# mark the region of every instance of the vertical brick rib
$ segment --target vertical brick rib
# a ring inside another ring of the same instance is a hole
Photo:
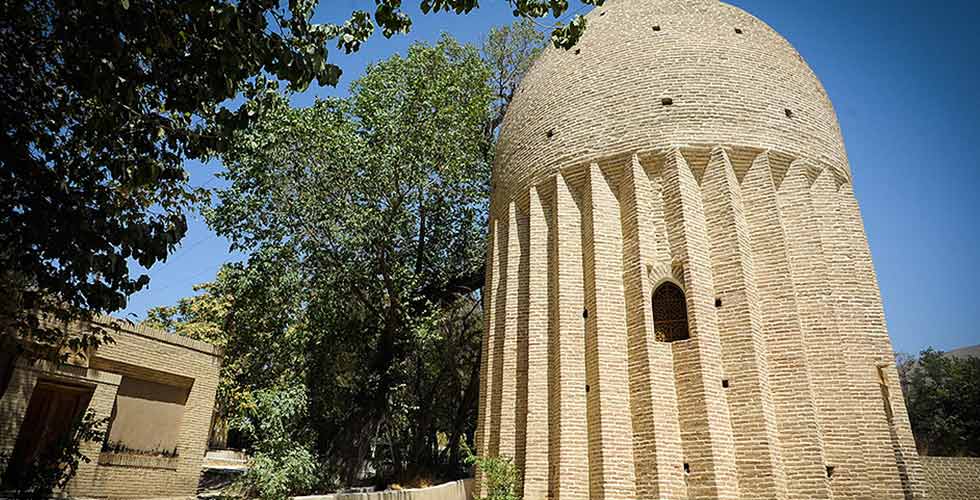
[[[192,489],[195,483],[193,469],[185,464],[178,464],[178,472],[192,477],[178,478],[174,474],[164,483],[156,481],[152,471],[148,474],[144,474],[139,488],[135,487],[135,481],[127,481],[123,478],[105,478],[106,474],[105,468],[99,467],[96,459],[89,462],[80,461],[76,475],[63,491],[72,497],[90,496],[105,494],[109,491],[135,497],[140,490],[152,494],[166,494],[170,492],[187,491]],[[86,410],[94,410],[96,418],[109,418],[113,413],[119,385],[100,383],[95,386]],[[87,457],[96,458],[102,452],[101,443],[93,441],[82,441],[78,450]],[[181,442],[178,449],[187,454],[192,453]],[[196,436],[197,446],[203,445],[199,431]],[[139,470],[134,471],[130,469],[124,471],[139,474]],[[25,399],[29,401],[30,391]],[[180,433],[186,432],[186,427]]]
[[[825,457],[834,470],[830,485],[834,498],[869,498],[869,486],[862,478],[864,474],[863,460],[860,453],[854,453],[855,447],[859,447],[859,437],[851,434],[847,421],[856,417],[844,401],[854,397],[848,393],[848,377],[841,347],[842,338],[838,329],[837,314],[833,301],[829,268],[823,242],[825,229],[818,211],[821,205],[813,203],[811,185],[820,171],[805,161],[798,160],[792,163],[780,186],[778,198],[786,229],[791,273],[796,290],[806,345],[808,365],[812,367],[811,376],[819,422],[825,445]]]
[[[829,273],[827,278],[837,326],[838,343],[841,347],[847,380],[842,386],[838,403],[841,413],[848,416],[839,424],[851,447],[863,450],[849,466],[860,476],[861,487],[858,491],[861,495],[869,493],[874,499],[903,498],[891,454],[879,448],[869,449],[869,440],[875,441],[877,436],[888,436],[882,403],[871,407],[866,402],[882,400],[877,384],[877,371],[868,345],[863,341],[861,331],[866,320],[853,314],[854,304],[848,303],[851,292],[845,289],[851,285],[850,265],[845,246],[839,237],[841,222],[838,218],[837,199],[838,181],[833,169],[823,168],[811,185],[811,197],[815,214],[819,222],[822,249]],[[889,469],[891,473],[880,471],[881,465]]]
[[[650,182],[650,191],[651,217],[653,224],[655,239],[657,243],[655,250],[656,261],[661,264],[670,264],[672,259],[669,238],[667,232],[663,193],[663,180],[661,172],[653,172],[649,169],[645,168],[647,172],[647,178]]]
[[[911,432],[904,400],[898,378],[892,347],[888,336],[880,294],[859,208],[849,181],[841,180],[842,184],[836,192],[837,248],[835,263],[839,284],[842,322],[853,326],[852,336],[863,346],[860,375],[868,401],[883,400],[881,405],[866,404],[861,407],[868,413],[863,421],[866,425],[865,430],[866,454],[875,466],[871,471],[873,484],[872,491],[874,498],[924,498],[924,489],[921,468]],[[878,374],[880,368],[884,381]]]
[[[676,395],[673,377],[662,375],[672,372],[673,361],[669,346],[657,345],[654,338],[651,302],[652,288],[646,272],[647,267],[657,264],[657,245],[652,206],[653,188],[638,158],[634,156],[630,165],[626,168],[620,188],[622,210],[624,280],[626,297],[629,358],[630,402],[633,426],[633,440],[637,499],[681,498],[686,496],[682,465],[683,455],[680,445]]]
[[[490,418],[489,412],[490,406],[490,396],[492,392],[491,380],[493,360],[492,333],[494,329],[493,319],[494,309],[492,288],[495,248],[494,241],[495,221],[491,218],[489,222],[487,252],[485,275],[485,285],[482,295],[484,310],[484,330],[481,348],[480,369],[480,394],[478,402],[478,418],[475,439],[476,453],[480,456],[487,456],[488,450],[487,436],[489,432]],[[483,479],[481,471],[477,469],[474,475],[474,490],[479,497],[485,495],[483,488]]]
[[[721,301],[718,316],[724,370],[729,382],[727,393],[734,437],[739,491],[744,498],[763,499],[787,498],[785,475],[781,465],[774,409],[769,386],[766,348],[756,286],[750,239],[737,178],[727,154],[722,148],[714,148],[702,182],[705,214],[710,242],[712,266],[716,297]]]
[[[789,498],[796,500],[827,499],[831,495],[825,476],[825,459],[823,453],[823,440],[818,426],[796,296],[791,277],[786,239],[771,172],[768,153],[757,156],[741,184],[746,221],[750,231],[751,248],[755,269],[762,323],[767,345],[770,386],[777,420],[782,462],[785,469]]]
[[[540,500],[548,497],[548,465],[549,429],[548,420],[549,402],[548,283],[548,229],[545,211],[538,188],[531,188],[529,195],[528,224],[528,301],[527,340],[526,440],[524,464],[524,498],[528,500]]]
[[[819,220],[821,239],[829,272],[828,283],[836,315],[847,379],[839,404],[842,411],[850,415],[842,424],[844,431],[851,439],[851,449],[860,449],[863,462],[860,471],[862,481],[867,483],[872,499],[894,499],[903,497],[889,443],[888,427],[881,398],[872,346],[865,340],[866,322],[861,316],[860,306],[854,303],[853,293],[849,288],[854,286],[853,265],[845,242],[840,239],[841,223],[838,213],[837,178],[832,169],[824,168],[814,181],[811,191],[815,213]],[[880,404],[869,404],[876,401]]]
[[[515,416],[515,448],[514,461],[519,470],[524,471],[526,454],[528,399],[528,388],[529,338],[528,334],[529,318],[530,254],[529,222],[526,192],[519,202],[515,202],[515,208],[518,233],[519,261],[517,280],[517,358]],[[518,478],[517,491],[523,491],[523,474]]]
[[[678,149],[668,153],[663,169],[664,203],[670,246],[675,260],[683,263],[691,339],[673,342],[675,376],[677,387],[680,427],[686,461],[691,465],[688,483],[689,499],[737,499],[738,494],[733,440],[728,411],[721,385],[722,374],[721,351],[714,301],[714,289],[704,215],[699,188],[692,172]]]
[[[509,213],[505,212],[496,217],[494,241],[495,246],[492,290],[494,310],[493,319],[493,329],[491,337],[491,364],[488,368],[492,373],[490,405],[490,424],[488,429],[489,435],[487,446],[487,456],[499,456],[501,449],[502,428],[501,428],[504,369],[503,365],[504,353],[504,339],[506,331],[507,297],[509,228],[510,228]]]
[[[583,239],[587,318],[586,323],[586,370],[590,390],[587,395],[588,405],[591,498],[598,500],[631,499],[636,498],[632,442],[632,424],[628,410],[630,403],[627,382],[629,376],[623,282],[623,251],[618,202],[611,187],[597,165],[592,164],[587,177],[588,181],[583,198]]]
[[[553,383],[550,428],[554,430],[549,436],[551,498],[563,500],[585,500],[589,498],[589,473],[587,419],[585,385],[585,322],[582,316],[584,297],[581,214],[572,190],[565,177],[560,175],[556,177],[550,223],[549,306],[551,321],[549,325],[549,341],[556,347],[551,355]]]
[[[519,378],[518,347],[520,270],[522,258],[519,234],[518,210],[516,201],[511,201],[508,209],[507,268],[506,288],[504,292],[507,306],[502,315],[504,326],[502,334],[502,369],[499,455],[511,458],[517,463],[519,447],[518,424],[519,419],[518,396]]]

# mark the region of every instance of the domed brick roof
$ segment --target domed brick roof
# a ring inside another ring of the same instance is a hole
[[[568,51],[548,46],[526,75],[507,112],[498,142],[494,177],[495,191],[520,191],[557,173],[561,169],[616,156],[679,147],[722,146],[754,148],[812,160],[847,173],[847,160],[836,114],[818,78],[791,45],[768,25],[738,8],[713,0],[610,0],[587,15],[588,28],[577,46]]]

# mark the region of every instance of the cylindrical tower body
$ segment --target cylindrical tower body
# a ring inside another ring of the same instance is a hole
[[[522,490],[526,499],[922,499],[924,490],[863,225],[851,185],[850,171],[835,113],[817,77],[787,41],[757,18],[716,0],[609,0],[588,15],[588,29],[577,47],[569,51],[548,48],[525,77],[509,109],[499,139],[493,183],[485,299],[486,317],[477,444],[479,454],[511,457],[523,472]]]

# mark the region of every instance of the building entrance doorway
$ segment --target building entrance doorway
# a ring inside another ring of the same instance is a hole
[[[41,380],[37,382],[33,392],[12,454],[3,478],[3,484],[8,487],[17,487],[39,461],[43,462],[56,448],[60,440],[67,438],[75,422],[87,408],[93,392],[92,388]]]

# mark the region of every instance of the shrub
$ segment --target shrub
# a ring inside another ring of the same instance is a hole
[[[467,455],[466,462],[470,464],[474,464],[483,476],[483,484],[488,496],[479,497],[479,492],[475,492],[475,500],[521,500],[522,497],[518,490],[520,474],[517,468],[509,457],[500,456],[496,457],[480,457],[473,454],[467,446],[465,450]]]
[[[246,413],[231,423],[246,435],[251,443],[252,462],[249,469],[238,483],[244,495],[270,500],[278,500],[309,492],[319,484],[321,475],[317,458],[312,451],[310,433],[303,424],[307,419],[307,400],[304,386],[299,385],[288,388],[261,390],[254,393],[254,403]]]
[[[259,452],[253,457],[250,467],[241,480],[246,495],[263,499],[274,500],[284,499],[290,496],[310,492],[318,483],[318,465],[314,455],[307,449],[300,447],[295,449],[279,450],[270,453]]]

